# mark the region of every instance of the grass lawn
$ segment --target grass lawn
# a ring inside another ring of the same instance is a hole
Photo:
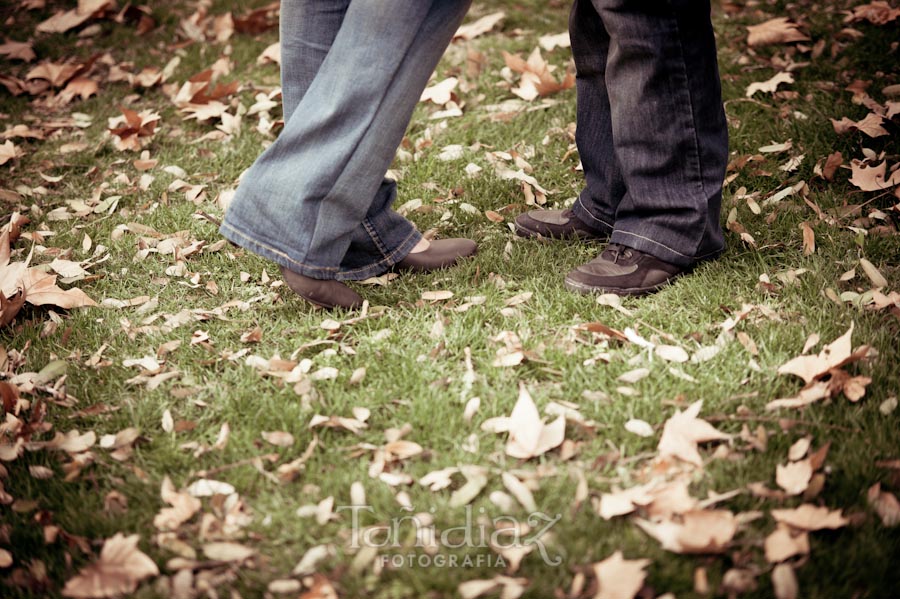
[[[59,33],[37,27],[70,3],[18,1],[0,7],[8,42],[31,42],[34,59],[20,46],[0,46],[0,206],[0,225],[12,241],[8,262],[0,242],[0,283],[13,285],[15,263],[33,275],[56,274],[60,289],[80,289],[98,305],[65,309],[30,297],[0,334],[0,589],[2,597],[114,596],[157,597],[608,597],[612,596],[889,597],[900,593],[898,393],[900,389],[900,172],[897,10],[852,11],[861,2],[720,2],[713,7],[732,153],[721,213],[729,247],[723,256],[649,298],[621,300],[568,293],[562,276],[601,250],[596,243],[544,243],[516,237],[510,222],[534,203],[557,209],[571,203],[583,185],[574,139],[575,89],[526,101],[514,95],[522,76],[505,65],[503,52],[527,57],[544,37],[566,31],[566,1],[477,1],[466,22],[504,11],[489,31],[452,43],[432,83],[457,78],[452,103],[420,102],[391,173],[399,182],[398,208],[430,235],[477,239],[479,255],[446,272],[382,278],[353,286],[369,301],[363,312],[324,312],[304,303],[282,284],[275,265],[222,241],[216,228],[240,175],[279,131],[278,66],[260,58],[277,39],[275,7],[260,1],[166,3],[104,10]],[[509,449],[507,428],[536,433],[541,425],[520,415],[530,397],[550,432],[562,414],[565,440],[521,458]],[[773,42],[749,45],[747,27],[789,17],[799,30],[769,29]],[[568,48],[541,49],[556,82],[571,68]],[[211,67],[216,84],[205,88],[195,76]],[[806,397],[805,407],[780,407],[776,400]]]

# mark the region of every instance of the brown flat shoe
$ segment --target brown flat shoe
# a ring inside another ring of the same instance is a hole
[[[339,308],[354,309],[361,307],[363,302],[362,297],[342,282],[334,280],[319,280],[296,273],[284,267],[280,267],[282,275],[289,288],[301,297],[314,305],[329,309]]]
[[[472,240],[461,238],[451,238],[431,241],[429,248],[421,252],[411,253],[395,265],[397,269],[419,272],[424,272],[449,267],[455,265],[459,259],[476,254],[477,244]]]

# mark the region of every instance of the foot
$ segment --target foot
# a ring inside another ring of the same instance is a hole
[[[534,210],[518,215],[515,220],[516,232],[519,236],[533,238],[531,237],[554,239],[591,239],[606,240],[609,235],[600,230],[590,227],[577,218],[571,208],[562,210]]]
[[[319,280],[296,273],[284,267],[280,267],[282,275],[290,289],[309,302],[317,306],[329,309],[337,308],[354,309],[361,307],[363,302],[362,297],[342,282],[334,280]]]
[[[475,254],[477,250],[477,245],[473,240],[458,238],[444,239],[431,241],[424,250],[412,252],[396,264],[396,269],[423,272],[454,266],[458,260]]]
[[[666,262],[638,250],[621,245],[611,243],[597,258],[588,263],[578,267],[567,275],[564,282],[566,288],[577,293],[610,293],[623,296],[632,296],[643,295],[654,292],[685,272],[684,268]]]

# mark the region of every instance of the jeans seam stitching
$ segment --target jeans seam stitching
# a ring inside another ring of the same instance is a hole
[[[648,242],[652,243],[661,247],[673,253],[686,258],[693,258],[692,256],[682,253],[662,243],[656,241],[647,237],[634,233],[627,231],[622,230],[618,230],[617,233],[630,235]]]
[[[580,205],[584,212],[586,214],[592,219],[596,221],[601,223],[610,229],[614,228],[614,226],[600,218],[599,218],[592,214],[584,204],[580,195],[577,199],[578,204]]]
[[[390,253],[387,249],[376,229],[369,218],[365,218],[361,223],[367,233],[383,256],[385,256]]]
[[[690,116],[690,121],[689,126],[692,134],[693,142],[693,159],[696,175],[696,182],[698,183],[700,193],[705,196],[705,188],[702,175],[702,170],[700,162],[700,143],[695,122],[695,117],[693,107],[693,100],[687,72],[687,66],[685,60],[685,54],[683,41],[677,18],[673,17],[680,53],[679,59],[680,75],[684,78],[688,109]]]

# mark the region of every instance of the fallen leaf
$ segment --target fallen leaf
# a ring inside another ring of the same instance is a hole
[[[624,426],[627,431],[632,433],[641,437],[650,437],[654,435],[654,431],[652,426],[644,420],[636,419],[629,419]]]
[[[840,510],[830,510],[826,507],[809,504],[803,504],[793,509],[771,509],[771,515],[776,521],[784,523],[801,530],[812,531],[828,528],[833,529],[841,528],[849,523],[848,518],[843,517]]]
[[[83,569],[73,578],[67,581],[61,593],[66,597],[87,598],[102,598],[129,595],[136,590],[139,582],[149,577],[158,575],[159,571],[155,563],[137,548],[140,537],[136,535],[126,536],[118,533],[105,541],[98,560]]]
[[[893,187],[900,184],[900,169],[893,170],[889,178],[887,178],[887,162],[884,161],[877,165],[871,166],[855,159],[851,161],[851,171],[852,175],[849,182],[864,191],[882,191]]]
[[[275,431],[271,432],[263,431],[260,433],[264,440],[273,445],[280,447],[291,447],[294,443],[294,437],[290,433],[282,431]]]
[[[878,269],[871,262],[865,258],[860,258],[860,265],[867,276],[875,287],[880,288],[888,286],[888,282]]]
[[[177,492],[170,479],[167,475],[163,481],[160,494],[163,501],[167,502],[171,507],[162,509],[154,518],[154,526],[158,529],[164,531],[175,531],[185,522],[191,519],[201,508],[201,501],[189,493]]]
[[[736,532],[738,523],[733,513],[727,510],[697,510],[683,514],[680,521],[668,520],[657,523],[641,519],[635,520],[636,524],[648,534],[659,541],[664,549],[678,553],[719,553],[725,550]]]
[[[519,56],[502,51],[507,66],[512,70],[521,74],[518,86],[510,90],[517,96],[527,101],[531,101],[540,96],[546,96],[573,87],[575,83],[574,74],[567,72],[559,83],[551,73],[550,67],[541,55],[540,48],[536,47],[525,61]]]
[[[869,488],[867,494],[869,505],[874,509],[881,519],[884,526],[889,527],[897,526],[900,522],[900,502],[894,494],[886,491],[882,491],[880,482]]]
[[[826,346],[815,356],[802,355],[790,360],[778,368],[778,374],[792,374],[801,378],[808,384],[825,373],[844,364],[853,355],[851,341],[854,325],[852,322],[850,328],[840,337]]]
[[[671,456],[693,464],[697,466],[702,466],[702,460],[697,447],[698,443],[719,440],[729,440],[729,435],[720,432],[707,422],[697,417],[702,407],[702,400],[698,400],[687,408],[684,412],[678,411],[666,421],[658,446],[661,457]]]
[[[539,456],[548,451],[562,444],[565,436],[565,419],[562,415],[549,424],[544,424],[534,403],[524,384],[520,384],[519,397],[509,418],[509,439],[506,446],[506,453],[512,457],[522,459],[528,459]]]
[[[780,72],[764,82],[756,82],[749,84],[745,91],[745,97],[750,98],[757,92],[774,93],[780,84],[789,84],[794,82],[793,76],[787,72]]]
[[[776,483],[790,495],[797,495],[804,492],[809,485],[813,473],[813,469],[809,459],[805,459],[797,462],[790,462],[786,465],[776,465]]]
[[[228,562],[243,562],[256,554],[255,550],[238,543],[230,542],[215,542],[206,544],[202,548],[204,553],[209,559]]]
[[[7,140],[4,144],[0,145],[0,165],[4,165],[11,160],[18,159],[24,155],[23,151],[10,140]]]
[[[431,101],[435,104],[442,106],[448,103],[453,98],[453,91],[458,84],[458,79],[454,77],[450,77],[434,85],[424,89],[420,97],[421,102]]]
[[[776,599],[796,599],[799,594],[799,587],[793,567],[789,564],[779,564],[773,569],[771,577],[774,591]]]
[[[649,559],[625,560],[621,551],[617,551],[603,561],[592,564],[592,569],[599,585],[593,599],[633,599],[641,589],[647,574],[645,568],[651,563]]]
[[[788,17],[781,17],[768,20],[758,25],[748,26],[748,34],[747,43],[751,46],[758,46],[801,41],[808,41],[809,37],[799,31],[798,26],[790,21]]]
[[[505,12],[499,11],[484,16],[471,23],[464,24],[458,28],[453,37],[454,40],[459,39],[466,40],[470,40],[492,30],[505,16]]]
[[[806,530],[797,530],[784,524],[779,524],[773,532],[765,538],[764,548],[767,561],[771,563],[778,563],[797,555],[804,555],[808,554],[810,550],[808,534]]]
[[[516,500],[529,512],[536,512],[538,508],[531,492],[525,484],[515,476],[507,472],[502,472],[501,478],[504,485]]]
[[[649,485],[641,485],[623,490],[602,494],[597,509],[598,513],[603,519],[608,520],[614,517],[632,513],[639,506],[649,505],[653,501],[653,497],[650,493]]]

